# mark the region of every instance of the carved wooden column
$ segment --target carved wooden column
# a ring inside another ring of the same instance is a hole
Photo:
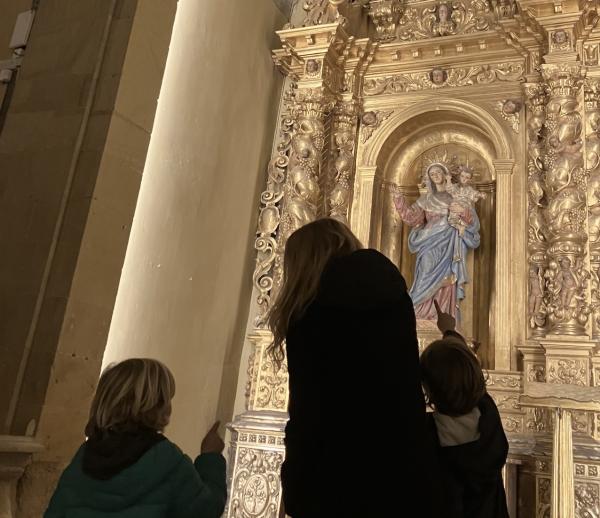
[[[578,63],[542,65],[543,76],[547,84],[549,96],[547,107],[545,161],[545,190],[548,200],[546,219],[550,239],[548,251],[549,267],[546,273],[548,292],[547,308],[550,333],[558,335],[581,336],[586,335],[586,326],[590,310],[587,298],[587,283],[589,275],[586,265],[587,218],[586,199],[586,180],[583,167],[583,155],[581,146],[582,119],[579,110],[578,97],[585,73]]]
[[[547,267],[547,255],[548,239],[546,235],[545,207],[546,201],[544,179],[544,169],[542,158],[544,151],[542,132],[546,117],[546,96],[545,85],[538,81],[528,81],[524,86],[527,111],[528,182],[528,259],[529,263],[528,280],[528,321],[532,336],[537,337],[543,337],[546,332],[546,308],[544,302],[546,291],[545,274]]]
[[[595,340],[600,338],[600,233],[600,82],[598,78],[587,78],[584,85],[585,123],[584,127],[585,137],[585,169],[588,177],[587,182],[588,237],[588,247],[590,264],[591,282],[592,336]]]
[[[358,117],[361,110],[361,104],[359,96],[363,73],[371,62],[376,47],[367,39],[362,39],[354,42],[346,51],[347,55],[345,59],[343,84],[340,89],[337,102],[333,111],[332,126],[330,177],[330,186],[326,193],[326,214],[348,225],[348,212],[351,200],[358,134]]]
[[[548,268],[545,274],[546,284],[545,302],[548,318],[548,335],[540,341],[546,352],[546,378],[549,383],[568,385],[590,385],[592,381],[591,358],[595,344],[589,340],[590,331],[588,322],[591,311],[589,285],[588,246],[587,181],[584,167],[582,145],[582,122],[580,97],[585,71],[578,62],[565,63],[551,63],[542,65],[543,76],[547,84],[548,102],[546,110],[544,167],[545,171],[545,192],[547,200],[546,216],[547,234],[549,238],[548,255]],[[585,434],[592,434],[592,419],[588,414],[574,413],[572,425],[575,431]]]
[[[328,208],[328,213],[331,217],[348,224],[348,211],[351,193],[352,175],[354,168],[355,158],[358,106],[358,102],[354,101],[339,102],[334,111],[332,138],[332,187],[327,196]]]
[[[305,77],[300,81],[290,100],[292,104],[291,112],[294,120],[294,131],[292,136],[286,180],[284,184],[284,193],[279,233],[279,247],[283,248],[287,239],[295,230],[316,219],[322,212],[320,205],[323,194],[321,187],[324,183],[322,174],[323,164],[323,149],[325,145],[325,119],[333,105],[333,95],[323,83],[315,86],[309,83],[311,77],[319,74],[323,67],[323,62],[312,58],[307,60],[305,67]]]

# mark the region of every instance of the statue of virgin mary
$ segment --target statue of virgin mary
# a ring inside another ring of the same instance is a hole
[[[446,179],[451,175],[448,167],[441,162],[431,163],[425,170],[423,178],[426,190],[413,205],[409,205],[403,195],[397,195],[394,200],[396,208],[403,221],[411,227],[408,243],[410,252],[416,254],[416,261],[413,284],[410,291],[417,319],[424,320],[437,320],[434,300],[438,302],[442,310],[460,319],[459,308],[460,301],[465,297],[464,283],[468,282],[467,262],[467,251],[478,247],[480,243],[479,227],[480,223],[475,209],[456,202],[446,190]],[[464,226],[462,234],[450,221],[461,221]],[[454,216],[449,219],[450,213]]]

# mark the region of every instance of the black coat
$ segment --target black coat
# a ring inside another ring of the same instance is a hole
[[[345,518],[414,517],[449,517],[434,463],[434,440],[426,424],[425,405],[420,380],[415,315],[405,282],[397,268],[383,254],[371,249],[358,251],[332,262],[322,276],[318,296],[301,318],[291,324],[286,340],[290,385],[289,422],[286,428],[286,458],[282,470],[283,496],[287,513],[294,518],[333,517]]]
[[[441,464],[450,476],[450,487],[452,493],[454,513],[465,518],[509,518],[502,476],[502,469],[506,462],[509,446],[502,425],[498,409],[492,398],[486,394],[478,405],[481,415],[479,419],[479,428],[480,438],[476,441],[458,446],[440,447],[438,441],[438,452]],[[435,424],[432,416],[428,416],[429,428],[435,433]]]

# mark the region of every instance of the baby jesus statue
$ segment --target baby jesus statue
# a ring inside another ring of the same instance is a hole
[[[460,214],[463,214],[465,209],[471,209],[479,199],[484,199],[487,195],[475,189],[470,185],[473,175],[473,171],[467,167],[461,167],[458,176],[458,183],[453,183],[451,174],[446,174],[446,190],[453,198],[453,202],[457,203],[464,210],[450,210],[448,216],[448,222],[458,230],[460,236],[463,236],[465,228],[469,225],[463,220]]]

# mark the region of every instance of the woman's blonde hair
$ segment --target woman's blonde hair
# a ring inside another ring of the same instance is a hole
[[[126,360],[108,367],[101,375],[91,407],[89,421],[85,431],[88,437],[100,431],[115,430],[127,430],[142,427],[161,431],[168,425],[171,409],[171,401],[175,393],[175,383],[173,375],[165,365],[157,360],[136,358]]]
[[[332,259],[350,254],[363,247],[361,243],[345,224],[330,218],[323,218],[308,224],[295,231],[287,240],[284,257],[283,282],[277,298],[270,312],[268,322],[274,338],[268,350],[279,365],[284,359],[283,343],[286,337],[290,323],[295,319],[299,318],[317,294],[322,273]]]

